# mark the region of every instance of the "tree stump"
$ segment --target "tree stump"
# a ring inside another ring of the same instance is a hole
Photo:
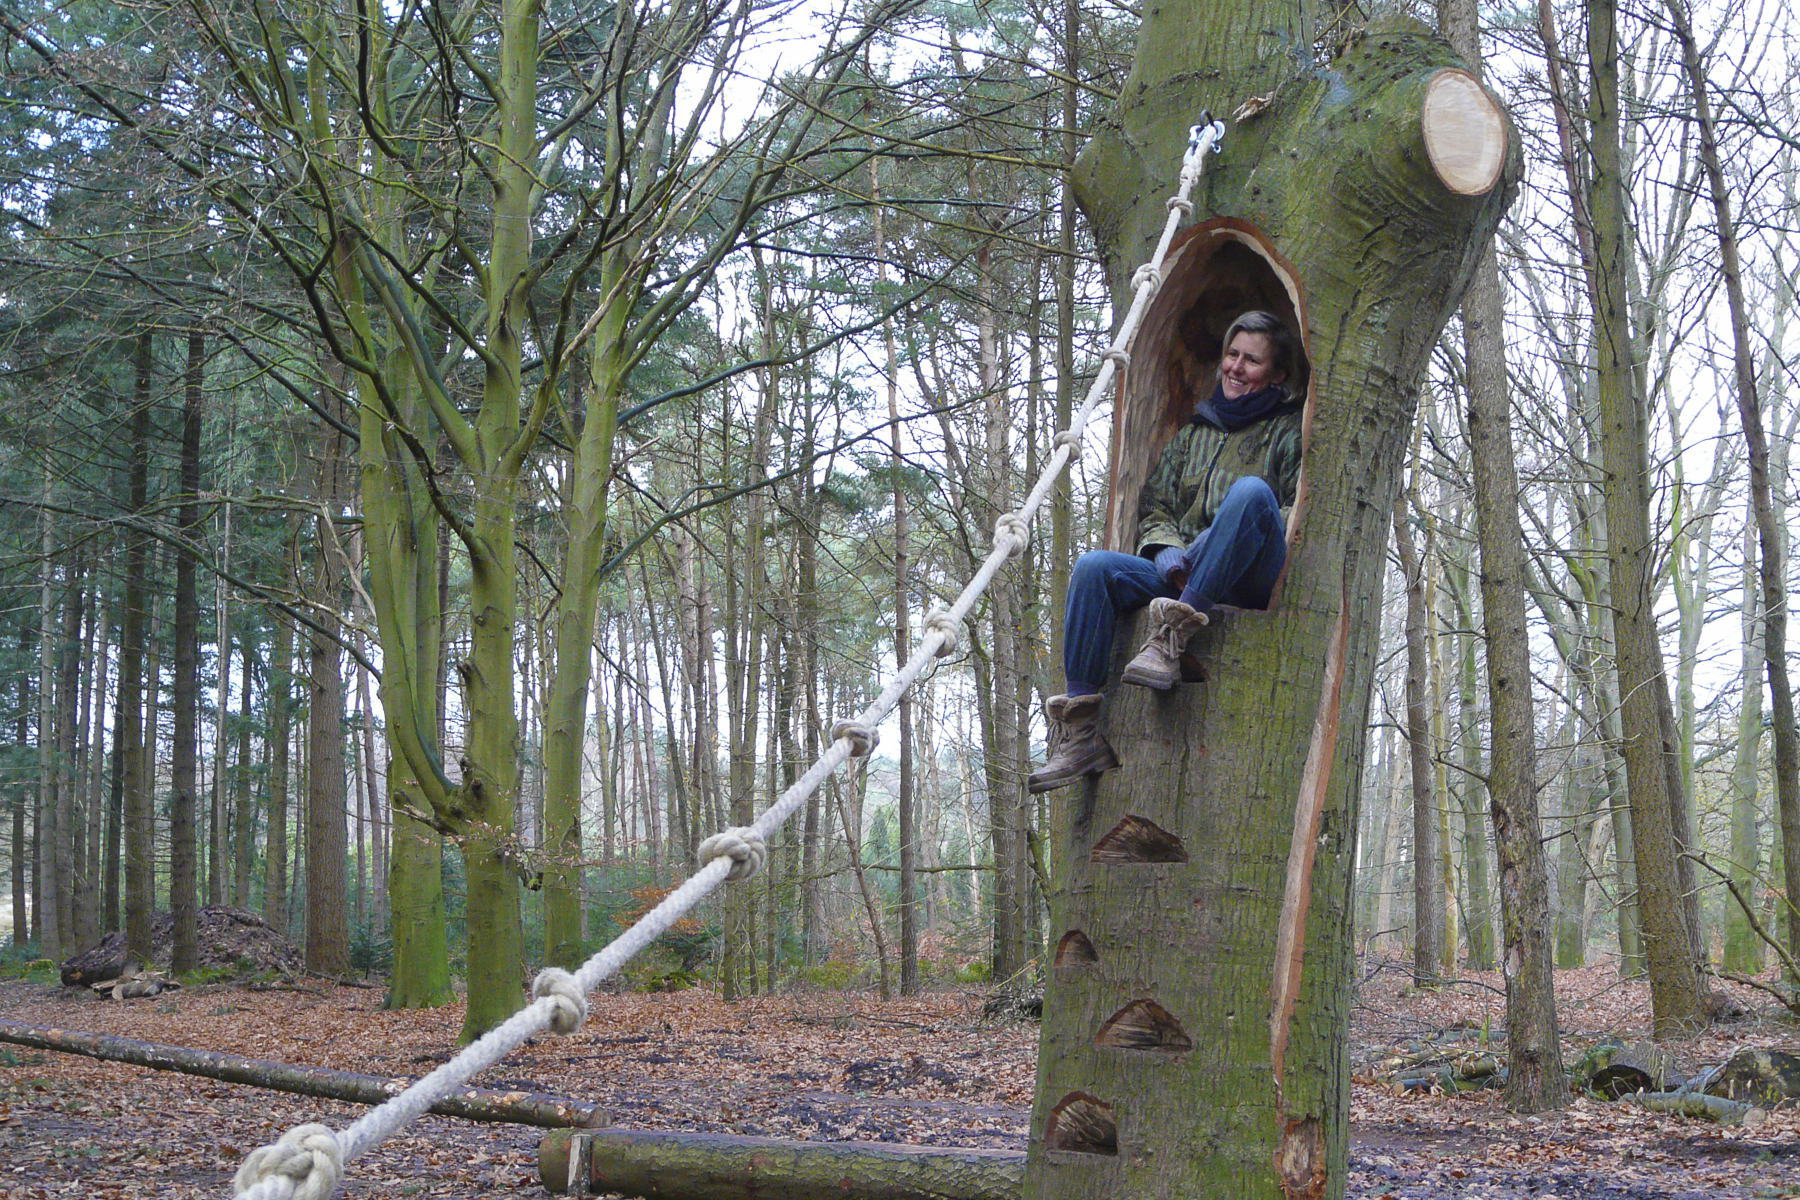
[[[1707,1085],[1705,1091],[1710,1095],[1749,1103],[1767,1109],[1786,1099],[1800,1098],[1800,1053],[1772,1050],[1745,1049],[1735,1053]]]
[[[1673,1059],[1668,1050],[1655,1043],[1641,1042],[1627,1045],[1597,1047],[1587,1060],[1583,1083],[1594,1092],[1614,1100],[1639,1092],[1657,1093],[1670,1089],[1674,1068]]]

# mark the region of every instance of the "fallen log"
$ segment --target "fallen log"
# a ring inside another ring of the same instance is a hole
[[[1495,1056],[1487,1054],[1466,1054],[1452,1061],[1399,1071],[1394,1078],[1402,1089],[1425,1091],[1438,1088],[1448,1094],[1505,1086],[1505,1069]]]
[[[1627,1101],[1652,1111],[1710,1120],[1722,1125],[1760,1124],[1762,1111],[1747,1103],[1698,1092],[1681,1091],[1668,1093],[1634,1093],[1623,1098]]]
[[[250,1058],[234,1054],[139,1041],[121,1037],[0,1021],[0,1042],[171,1071],[296,1094],[372,1105],[382,1103],[410,1086],[411,1081]],[[606,1115],[598,1106],[563,1097],[520,1091],[502,1092],[470,1088],[443,1099],[431,1107],[430,1112],[469,1120],[560,1128],[593,1128],[605,1123]]]
[[[552,1192],[568,1192],[571,1182],[585,1178],[589,1192],[671,1200],[753,1200],[774,1196],[789,1200],[957,1200],[1020,1200],[1025,1155],[1015,1151],[946,1148],[858,1142],[799,1142],[744,1136],[609,1129],[592,1132],[554,1131],[540,1142],[539,1169],[544,1188]]]

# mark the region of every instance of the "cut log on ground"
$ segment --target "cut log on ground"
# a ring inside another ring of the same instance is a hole
[[[410,1086],[410,1081],[255,1059],[227,1053],[139,1041],[133,1039],[0,1021],[0,1041],[160,1070],[167,1070],[296,1094],[372,1105],[382,1103]],[[560,1128],[593,1128],[606,1122],[605,1112],[595,1105],[562,1097],[527,1092],[466,1089],[433,1105],[432,1113],[470,1120]]]
[[[1659,1094],[1635,1094],[1624,1097],[1627,1101],[1653,1111],[1709,1120],[1722,1125],[1759,1124],[1765,1115],[1763,1110],[1749,1104],[1702,1093],[1684,1091]]]
[[[1497,1058],[1487,1054],[1468,1054],[1451,1061],[1416,1067],[1398,1072],[1395,1078],[1404,1090],[1428,1090],[1438,1088],[1449,1094],[1503,1086],[1507,1074]]]
[[[571,1181],[586,1176],[590,1192],[672,1200],[747,1200],[775,1196],[788,1200],[948,1200],[1019,1200],[1025,1155],[1013,1151],[924,1147],[858,1142],[798,1142],[744,1136],[619,1130],[576,1133],[558,1130],[540,1143],[539,1168],[544,1187],[551,1192],[567,1192]]]

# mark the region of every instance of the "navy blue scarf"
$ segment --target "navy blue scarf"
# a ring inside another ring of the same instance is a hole
[[[1225,398],[1221,385],[1216,387],[1211,397],[1198,405],[1192,417],[1192,422],[1210,424],[1228,433],[1234,432],[1287,408],[1293,400],[1285,387],[1277,383],[1233,399]]]

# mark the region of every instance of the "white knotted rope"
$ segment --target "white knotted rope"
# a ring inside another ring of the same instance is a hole
[[[1169,200],[1167,219],[1152,259],[1133,275],[1134,299],[1068,429],[1056,435],[1048,462],[1019,510],[998,518],[993,548],[950,608],[933,610],[923,624],[924,635],[911,658],[855,718],[832,726],[830,747],[750,826],[727,830],[702,843],[698,870],[632,926],[573,972],[548,969],[533,982],[533,1001],[443,1065],[337,1134],[324,1125],[304,1124],[247,1156],[234,1181],[238,1200],[328,1200],[348,1162],[376,1146],[541,1030],[572,1034],[586,1019],[586,995],[662,934],[723,881],[752,876],[766,857],[766,842],[840,765],[871,752],[877,741],[876,728],[936,657],[954,653],[963,623],[1005,562],[1023,552],[1029,542],[1030,524],[1057,479],[1079,452],[1081,432],[1121,370],[1130,364],[1129,346],[1162,279],[1161,268],[1182,218],[1193,209],[1190,194],[1226,127],[1203,113],[1202,123],[1191,128],[1176,195]]]

